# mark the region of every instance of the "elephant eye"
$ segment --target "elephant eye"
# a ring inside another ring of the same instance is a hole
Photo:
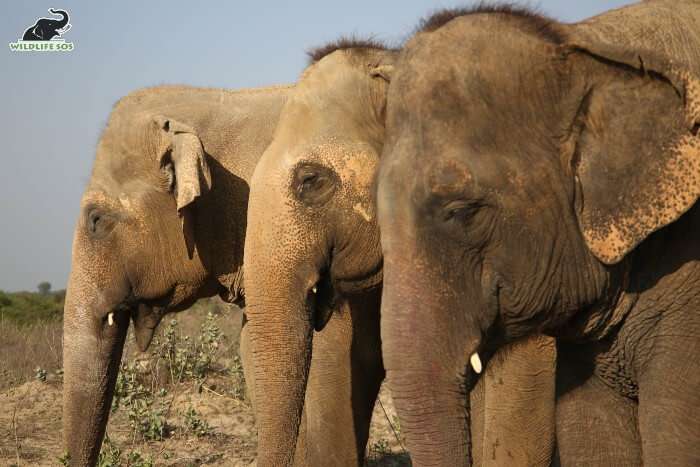
[[[293,187],[296,197],[305,204],[319,204],[328,200],[334,192],[339,180],[337,175],[330,169],[317,164],[308,163],[299,166],[295,169],[295,173],[293,183]]]
[[[479,210],[480,204],[475,202],[471,202],[466,200],[455,200],[446,204],[442,210],[442,221],[455,224],[462,225],[468,222],[471,217]]]
[[[96,209],[90,209],[86,217],[86,224],[89,234],[94,238],[102,238],[110,232],[114,226],[114,221],[113,217],[105,214],[100,210]]]

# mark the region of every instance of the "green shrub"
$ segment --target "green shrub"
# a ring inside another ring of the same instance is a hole
[[[40,293],[24,292],[9,293],[0,291],[0,320],[9,320],[21,325],[27,325],[49,320],[61,320],[63,315],[63,311],[65,299],[65,291],[60,291],[53,293],[44,294]]]
[[[126,455],[126,459],[122,459],[122,451],[115,442],[110,439],[106,434],[98,457],[97,464],[98,467],[119,467],[123,466],[130,467],[152,467],[153,463],[152,460],[144,459],[138,452],[132,451]],[[69,459],[66,452],[66,456],[65,465],[68,465]],[[63,462],[62,458],[59,459]]]
[[[187,412],[182,413],[182,411],[179,411],[180,415],[184,415],[184,424],[187,430],[188,431],[194,434],[198,437],[201,437],[207,434],[209,430],[208,422],[200,418],[194,408],[190,406]]]
[[[179,330],[179,323],[177,319],[171,319],[165,329],[162,337],[154,339],[152,354],[156,365],[164,365],[170,377],[170,383],[175,384],[189,379],[199,381],[210,371],[217,352],[220,346],[221,332],[213,313],[209,312],[206,317],[205,322],[201,325],[200,334],[196,342],[188,335],[183,335]]]

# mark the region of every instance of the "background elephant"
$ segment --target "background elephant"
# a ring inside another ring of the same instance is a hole
[[[244,264],[248,326],[253,354],[257,419],[259,431],[259,465],[285,465],[291,463],[298,428],[307,426],[307,452],[304,459],[295,458],[293,462],[314,465],[346,465],[363,462],[371,413],[384,371],[380,350],[379,309],[383,265],[379,242],[379,233],[371,196],[371,185],[383,143],[385,95],[396,53],[371,42],[342,40],[311,53],[313,62],[304,72],[281,113],[275,137],[258,164],[252,177]],[[472,431],[484,450],[483,463],[488,464],[494,451],[507,450],[518,460],[549,464],[553,442],[554,352],[552,340],[534,339],[526,344],[502,352],[502,367],[494,366],[474,395]],[[531,428],[530,437],[513,428],[523,423]],[[478,464],[483,456],[480,448],[474,456]],[[306,390],[306,407],[302,410]]]
[[[37,20],[35,24],[26,30],[22,40],[27,41],[46,41],[52,39],[53,37],[62,35],[70,29],[69,16],[67,12],[63,10],[49,9],[50,13],[61,15],[62,19],[58,20],[49,18],[41,18]]]
[[[129,94],[116,104],[98,145],[92,174],[85,190],[73,242],[72,265],[64,312],[64,388],[63,443],[71,458],[71,465],[94,465],[102,442],[129,320],[133,321],[136,340],[140,350],[146,350],[163,315],[189,308],[197,299],[217,294],[234,304],[242,299],[242,267],[249,179],[261,154],[272,139],[279,112],[289,92],[289,85],[238,91],[173,87],[148,88]],[[245,350],[247,339],[244,331],[241,340],[243,362],[249,367]]]
[[[576,25],[563,25],[526,11],[500,7],[442,13],[424,23],[426,30],[416,35],[402,50],[388,93],[386,141],[378,178],[377,200],[385,270],[382,304],[382,347],[390,388],[414,459],[422,464],[464,462],[465,431],[453,416],[463,405],[462,387],[473,375],[469,367],[487,360],[493,348],[541,329],[557,337],[557,439],[562,465],[697,465],[700,460],[700,314],[700,259],[698,197],[700,174],[700,1],[649,1],[607,13]],[[430,371],[415,372],[416,362]]]

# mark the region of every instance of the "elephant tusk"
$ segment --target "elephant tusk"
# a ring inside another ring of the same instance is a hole
[[[312,289],[312,291],[314,294],[317,293],[317,288],[315,285]]]
[[[477,374],[480,374],[482,370],[482,364],[479,356],[476,352],[471,355],[470,360],[472,367]]]
[[[111,327],[114,323],[114,319],[113,317],[114,313],[112,312],[111,311],[108,315],[108,323]]]

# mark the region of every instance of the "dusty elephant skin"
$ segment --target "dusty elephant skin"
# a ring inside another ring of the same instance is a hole
[[[381,257],[378,228],[370,195],[370,186],[383,141],[383,109],[388,83],[381,75],[381,67],[392,64],[396,53],[369,44],[346,41],[315,52],[314,62],[305,70],[282,111],[275,136],[256,168],[251,183],[245,261],[247,315],[255,370],[255,404],[259,435],[259,466],[276,466],[292,464],[325,465],[351,465],[363,462],[372,410],[384,373],[379,342],[379,300],[381,292]],[[306,432],[306,446],[295,446],[298,432]],[[306,407],[302,409],[306,391]]]
[[[303,74],[283,110],[274,140],[262,157],[252,179],[244,266],[249,334],[255,363],[260,465],[306,464],[311,465],[348,465],[363,462],[370,413],[384,372],[380,353],[379,312],[383,260],[380,249],[378,228],[370,192],[383,141],[385,95],[396,53],[370,43],[344,41],[330,45],[314,54],[315,61]],[[503,351],[471,395],[471,431],[474,435],[476,465],[488,464],[495,451],[527,452],[532,465],[550,461],[554,431],[553,414],[554,351],[552,339],[535,338]],[[531,428],[526,434],[516,428],[525,424]],[[306,390],[306,410],[300,407]],[[301,436],[294,450],[297,428]]]
[[[387,96],[386,141],[377,175],[377,213],[385,262],[381,325],[383,355],[389,385],[415,465],[463,465],[466,461],[467,433],[462,419],[464,396],[479,366],[487,363],[494,348],[540,330],[557,337],[557,442],[562,465],[697,465],[700,461],[700,314],[700,259],[698,195],[700,181],[700,1],[647,1],[576,24],[562,25],[525,11],[501,8],[445,12],[435,17],[402,49]],[[507,453],[496,462],[509,464]]]
[[[71,465],[93,465],[97,459],[105,429],[124,341],[130,320],[134,321],[136,341],[142,350],[147,349],[156,327],[165,314],[184,310],[200,298],[217,294],[234,303],[241,298],[243,250],[250,177],[258,160],[273,135],[279,113],[290,89],[290,85],[237,91],[175,87],[150,88],[134,92],[117,102],[99,142],[92,174],[83,196],[73,243],[71,272],[67,292],[64,319],[64,385],[63,446],[70,453]]]

